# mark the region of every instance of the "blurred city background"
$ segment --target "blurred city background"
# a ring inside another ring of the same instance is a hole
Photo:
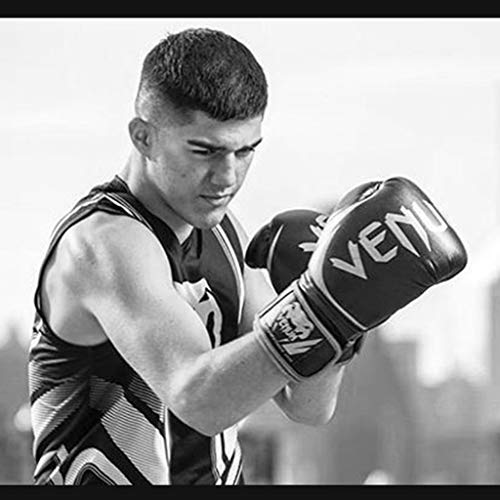
[[[32,299],[39,267],[54,223],[88,188],[111,177],[125,162],[131,145],[126,132],[144,54],[166,33],[197,25],[225,30],[248,45],[264,67],[269,79],[270,101],[263,128],[264,137],[246,181],[232,208],[251,234],[277,212],[290,208],[309,207],[327,210],[345,191],[364,181],[402,175],[414,180],[432,199],[461,236],[469,254],[469,265],[459,276],[432,289],[370,334],[360,354],[348,367],[334,420],[322,427],[313,428],[289,422],[272,403],[264,405],[240,424],[248,484],[500,484],[500,19],[257,19],[0,19],[0,105],[4,115],[0,125],[0,162],[2,169],[0,283],[0,484],[30,484],[33,470],[27,382],[27,352],[33,315]]]

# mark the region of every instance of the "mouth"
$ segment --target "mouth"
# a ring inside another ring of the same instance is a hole
[[[209,204],[214,207],[220,207],[228,204],[231,199],[233,195],[231,194],[226,194],[224,195],[200,195],[200,196],[203,200]]]

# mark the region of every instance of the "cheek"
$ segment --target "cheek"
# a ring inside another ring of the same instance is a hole
[[[165,154],[161,159],[159,166],[160,174],[164,180],[164,182],[172,185],[188,183],[193,173],[193,169],[189,162],[180,155],[169,154]]]
[[[206,180],[206,169],[202,168],[202,166],[198,166],[191,162],[191,163],[182,164],[177,164],[175,169],[169,171],[166,179],[169,184],[168,188],[173,197],[189,197],[198,194]]]

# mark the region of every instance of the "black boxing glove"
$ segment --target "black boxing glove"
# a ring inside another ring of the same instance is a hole
[[[313,251],[316,247],[317,241],[326,223],[328,216],[314,210],[306,209],[293,209],[279,213],[275,216],[254,235],[246,249],[245,256],[245,262],[249,267],[254,268],[266,269],[275,290],[279,293],[287,287],[291,282],[299,277],[301,273],[305,271]]]
[[[281,369],[295,380],[301,380],[315,374],[330,362],[339,362],[346,351],[365,333],[384,322],[397,311],[414,300],[429,288],[453,277],[465,267],[467,260],[466,250],[456,233],[421,189],[408,179],[396,177],[385,181],[366,183],[348,193],[330,216],[319,238],[305,271],[262,311],[256,315],[254,324],[258,340]]]
[[[267,270],[271,282],[276,292],[280,293],[306,270],[310,258],[317,244],[318,239],[328,219],[328,215],[309,209],[292,209],[277,214],[253,236],[245,252],[245,262],[249,267]],[[344,352],[339,362],[349,361],[360,350],[364,337],[359,337],[352,347]]]

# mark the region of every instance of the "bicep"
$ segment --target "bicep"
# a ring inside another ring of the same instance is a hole
[[[105,244],[99,246],[98,263],[94,272],[94,284],[84,298],[88,309],[96,318],[109,339],[124,358],[167,403],[173,403],[181,388],[184,371],[190,367],[198,356],[211,348],[201,319],[175,289],[169,263],[158,241],[145,227],[128,223],[126,231],[112,238],[106,238]]]

